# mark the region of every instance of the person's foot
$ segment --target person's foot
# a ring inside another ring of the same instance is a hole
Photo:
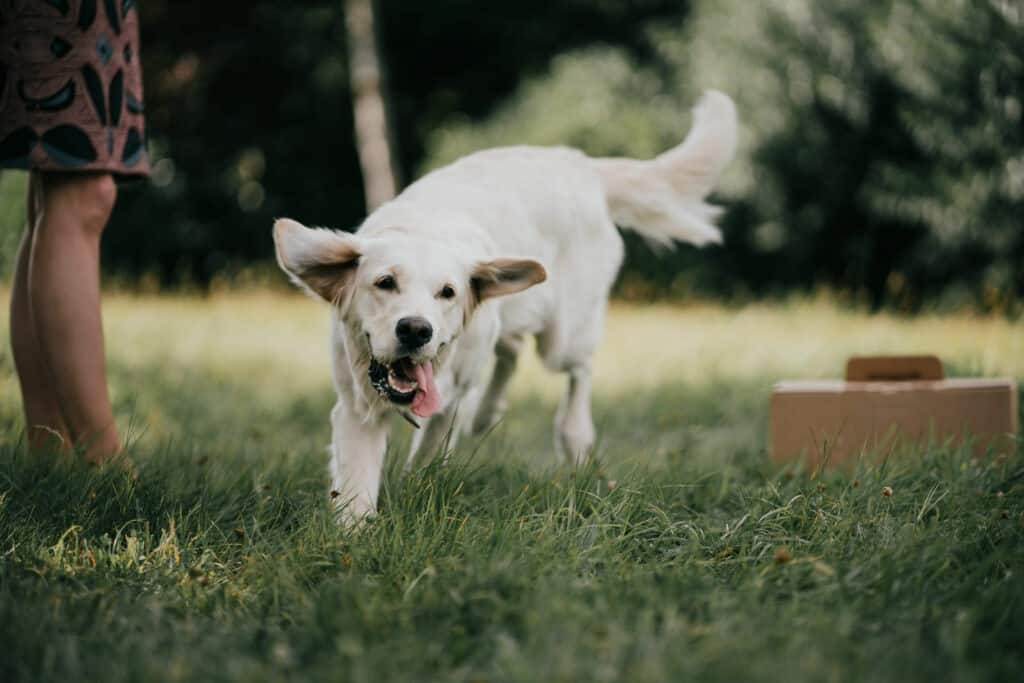
[[[71,445],[70,438],[59,430],[42,424],[29,426],[26,430],[26,439],[30,451],[40,453],[51,453],[64,452],[70,449]]]
[[[126,472],[133,481],[139,479],[139,472],[137,467],[132,459],[125,450],[120,450],[119,452],[97,457],[86,455],[86,462],[94,467],[117,468]]]
[[[98,465],[122,457],[123,447],[115,429],[110,428],[89,439],[79,440],[79,445],[84,447],[83,455],[87,463]]]

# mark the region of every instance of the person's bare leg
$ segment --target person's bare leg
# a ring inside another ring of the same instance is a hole
[[[106,381],[104,346],[100,307],[99,251],[100,239],[116,200],[116,186],[110,174],[66,174],[46,173],[42,176],[42,205],[32,244],[29,278],[29,296],[32,318],[43,357],[52,374],[61,410],[76,446],[83,448],[88,461],[98,462],[119,452],[120,448]]]
[[[29,179],[26,207],[27,211],[27,225],[18,251],[11,292],[10,309],[10,333],[14,362],[20,385],[26,422],[26,438],[31,449],[70,447],[71,440],[60,409],[52,373],[45,363],[34,328],[29,301],[29,275],[32,244],[39,212],[40,191],[38,175],[33,171]]]

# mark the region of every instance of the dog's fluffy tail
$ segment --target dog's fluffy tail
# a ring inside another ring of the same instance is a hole
[[[737,118],[734,104],[726,94],[708,90],[695,108],[692,129],[681,144],[651,160],[601,158],[591,159],[604,183],[609,211],[614,222],[621,227],[633,230],[650,242],[671,247],[675,240],[698,245],[722,242],[722,235],[713,223],[721,209],[704,202],[725,167],[734,155],[737,137]]]

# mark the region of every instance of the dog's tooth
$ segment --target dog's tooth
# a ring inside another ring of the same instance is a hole
[[[408,381],[399,377],[392,368],[387,375],[387,382],[390,387],[396,391],[405,394],[415,391],[418,386],[415,381]]]

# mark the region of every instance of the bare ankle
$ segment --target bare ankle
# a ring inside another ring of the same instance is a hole
[[[78,446],[84,447],[83,454],[85,461],[91,464],[102,464],[122,454],[122,445],[116,430],[110,428],[90,438],[79,440]]]

